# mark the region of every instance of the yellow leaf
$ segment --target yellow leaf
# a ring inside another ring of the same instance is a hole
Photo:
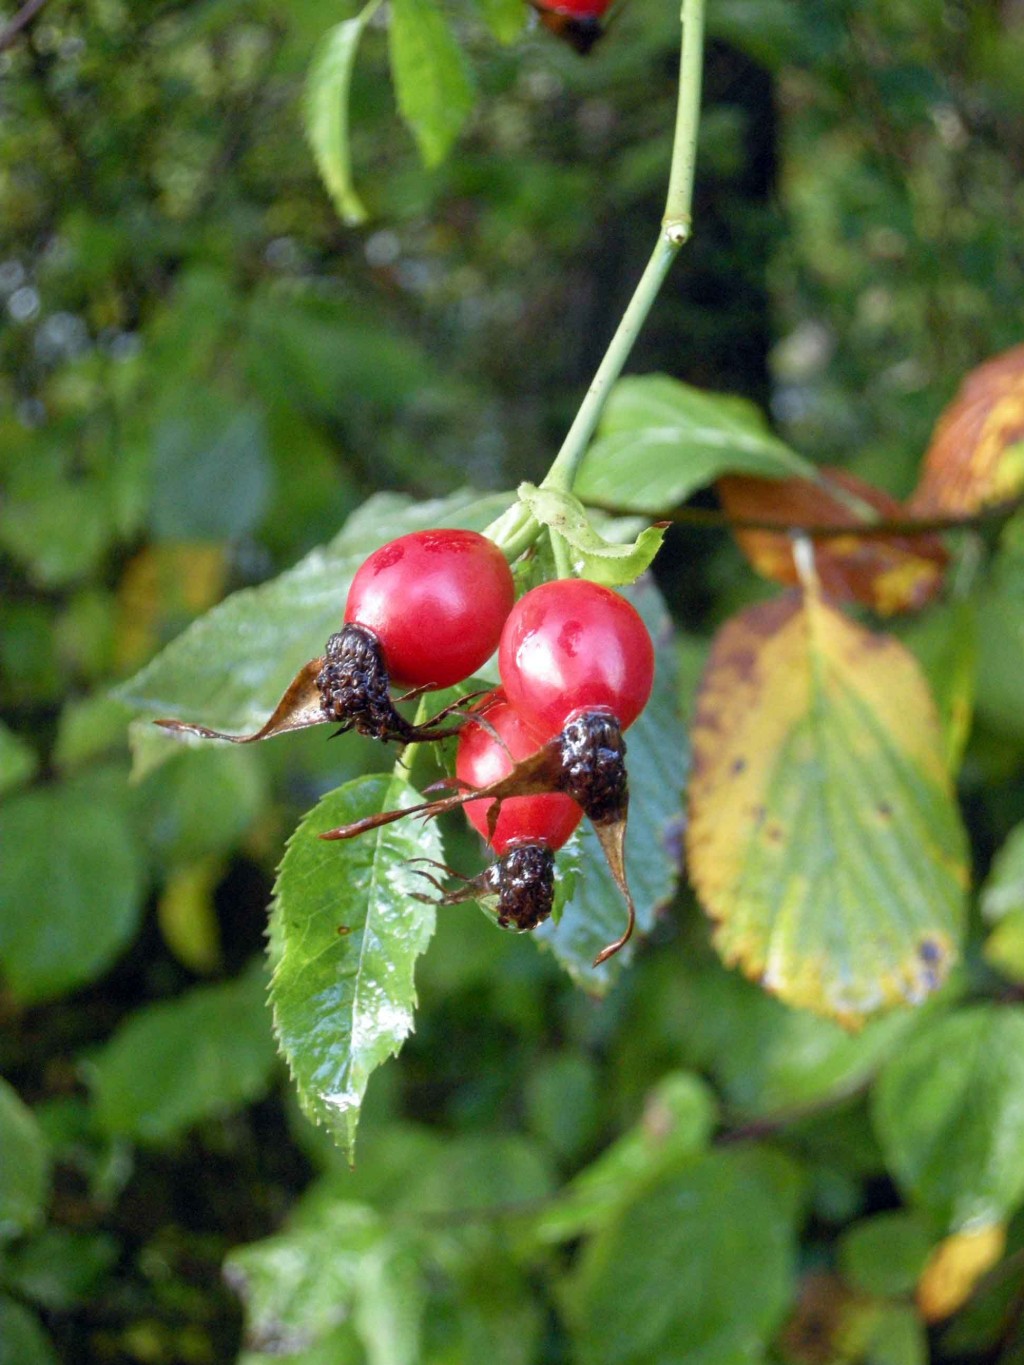
[[[213,893],[223,874],[224,868],[221,858],[210,856],[177,869],[170,875],[157,906],[158,921],[162,935],[168,947],[185,966],[197,972],[207,973],[216,969],[220,962],[220,943],[219,926],[213,902]]]
[[[153,654],[165,637],[214,604],[223,595],[227,574],[227,561],[224,546],[202,543],[162,543],[147,547],[138,553],[127,566],[118,589],[117,661],[120,669],[127,671],[138,666]]]
[[[940,725],[926,683],[912,655],[894,639],[866,631],[807,591],[750,608],[726,624],[715,639],[698,695],[687,843],[691,878],[703,906],[715,922],[715,945],[722,957],[792,1005],[807,1008],[851,1026],[893,1005],[919,1002],[942,982],[956,956],[964,919],[965,841],[944,758]]]
[[[918,1283],[916,1297],[922,1315],[928,1323],[941,1320],[957,1311],[970,1296],[979,1279],[999,1261],[1003,1254],[1006,1242],[1006,1226],[1001,1223],[993,1223],[974,1229],[957,1233],[947,1238],[936,1247],[922,1273]]]

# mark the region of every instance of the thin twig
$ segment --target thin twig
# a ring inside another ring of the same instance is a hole
[[[45,4],[47,0],[28,0],[0,33],[0,54],[12,46],[19,34],[35,17]]]
[[[654,521],[670,521],[680,524],[739,531],[765,532],[791,536],[803,535],[813,539],[826,539],[850,536],[863,539],[874,539],[891,536],[916,537],[948,531],[972,530],[1005,520],[1024,506],[1024,493],[996,503],[968,515],[948,515],[926,517],[882,518],[871,522],[853,521],[836,524],[803,524],[764,518],[734,518],[723,512],[705,508],[683,507],[668,511],[627,507],[589,498],[584,499],[589,506],[617,517],[639,516]]]

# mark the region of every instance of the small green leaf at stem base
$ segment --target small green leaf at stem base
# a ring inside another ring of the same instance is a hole
[[[537,487],[524,482],[518,489],[518,496],[539,524],[546,526],[566,543],[571,570],[577,575],[610,587],[632,583],[648,568],[661,546],[665,528],[661,525],[644,529],[632,544],[614,544],[604,540],[594,528],[582,503],[574,496],[554,488]]]

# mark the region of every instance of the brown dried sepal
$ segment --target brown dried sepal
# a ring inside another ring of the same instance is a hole
[[[986,506],[1009,500],[1024,491],[1024,345],[1018,345],[978,366],[967,375],[954,399],[940,415],[923,462],[922,478],[907,505],[912,512],[921,516],[972,515]]]
[[[238,743],[252,743],[319,724],[338,724],[337,734],[353,731],[381,740],[392,740],[402,743],[442,740],[458,733],[458,724],[443,727],[438,724],[465,705],[467,697],[447,707],[423,725],[410,724],[397,710],[390,692],[390,681],[377,638],[370,629],[351,623],[328,639],[324,655],[305,663],[288,687],[266,723],[253,733],[236,735],[217,731],[196,723],[173,719],[158,719],[153,723],[168,730]],[[426,689],[419,689],[401,696],[398,701],[410,701]]]
[[[554,853],[547,845],[528,843],[514,846],[473,879],[464,878],[447,868],[442,869],[462,883],[458,887],[446,889],[433,875],[422,873],[441,893],[436,905],[451,905],[474,900],[493,908],[498,926],[522,932],[533,930],[550,917],[554,901],[555,867]]]
[[[570,720],[562,731],[531,756],[515,765],[505,777],[481,789],[464,786],[451,779],[438,786],[460,789],[417,806],[376,813],[358,821],[322,833],[319,837],[328,840],[352,838],[413,814],[430,819],[481,798],[490,798],[493,803],[487,814],[492,834],[503,799],[554,792],[564,793],[576,801],[593,824],[611,873],[627,904],[627,925],[622,937],[602,950],[595,960],[595,967],[615,954],[630,940],[635,924],[635,907],[626,877],[624,851],[628,809],[628,784],[625,765],[626,746],[617,719],[608,712],[584,712]]]
[[[815,566],[823,593],[836,602],[860,602],[881,615],[920,610],[940,592],[949,556],[937,536],[869,532],[870,519],[907,520],[907,507],[886,493],[841,469],[822,469],[824,486],[805,479],[770,480],[751,476],[725,476],[716,485],[724,509],[731,519],[780,522],[793,526],[850,528],[851,534],[825,537],[815,541]],[[736,540],[755,569],[766,577],[791,587],[800,583],[790,534],[772,531],[735,530]]]

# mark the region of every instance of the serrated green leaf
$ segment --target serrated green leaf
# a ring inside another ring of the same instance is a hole
[[[959,951],[965,916],[966,840],[952,789],[933,702],[913,657],[893,638],[869,633],[810,592],[751,607],[727,623],[716,638],[699,693],[687,844],[689,872],[702,904],[715,924],[714,943],[727,965],[735,965],[789,1003],[852,1025],[900,1003],[919,1003],[942,984]]]
[[[795,475],[816,478],[815,469],[770,432],[760,411],[745,399],[701,391],[662,374],[621,379],[609,397],[597,438],[586,454],[573,488],[581,500],[644,512],[669,511],[692,493],[725,473],[743,473],[778,479]]]
[[[911,1197],[954,1229],[1001,1222],[1024,1201],[1024,1009],[984,1005],[958,1011],[917,1035],[884,1066],[873,1092],[873,1120],[890,1169],[899,1186]]]
[[[368,215],[354,187],[350,160],[349,137],[349,89],[358,45],[365,29],[379,7],[381,0],[371,0],[359,14],[333,27],[328,33],[312,62],[307,79],[305,95],[305,131],[320,174],[343,221],[351,226],[365,222]]]
[[[630,796],[629,822],[626,843],[626,870],[636,904],[638,936],[650,931],[658,911],[671,897],[680,875],[683,793],[689,766],[689,745],[679,717],[677,675],[670,619],[658,589],[648,577],[626,595],[643,617],[654,642],[656,664],[653,690],[648,705],[626,735]],[[631,959],[638,938],[598,968],[592,966],[597,953],[623,931],[626,909],[592,829],[587,824],[556,857],[558,923],[547,922],[534,932],[577,983],[595,994],[606,992]]]
[[[237,980],[196,988],[178,997],[140,1009],[90,1061],[88,1068],[98,1123],[106,1133],[153,1145],[167,1142],[203,1119],[234,1110],[265,1092],[274,1068],[275,1052],[266,1000],[266,972],[258,960]]]
[[[511,501],[509,495],[480,496],[466,491],[446,499],[415,504],[405,497],[382,493],[367,501],[328,546],[316,549],[286,573],[258,587],[237,592],[193,624],[135,676],[115,691],[121,700],[153,716],[175,716],[222,730],[243,732],[256,729],[269,714],[300,665],[322,652],[327,637],[340,626],[350,580],[365,558],[382,543],[409,531],[437,526],[483,527]],[[157,735],[165,748],[182,742],[174,737]]]
[[[556,489],[540,488],[524,482],[518,489],[518,497],[537,521],[559,535],[568,544],[573,571],[577,575],[611,587],[632,583],[649,567],[661,546],[665,527],[650,527],[641,532],[633,544],[617,544],[606,541],[596,532],[579,498]]]
[[[0,1365],[59,1365],[58,1358],[45,1332],[34,1315],[8,1297],[0,1295]]]
[[[52,786],[11,798],[0,811],[0,965],[15,996],[24,1002],[54,998],[102,974],[132,936],[138,923],[145,874],[134,832],[111,784],[100,775]]]
[[[413,134],[425,165],[432,168],[444,159],[472,109],[474,97],[465,59],[446,19],[436,0],[392,0],[389,34],[391,68],[400,114]]]
[[[839,1243],[839,1261],[842,1272],[851,1287],[864,1293],[884,1297],[899,1297],[912,1293],[937,1239],[936,1231],[927,1218],[917,1211],[899,1210],[876,1215],[853,1224],[844,1231]]]
[[[773,1153],[750,1148],[710,1153],[647,1190],[589,1243],[571,1287],[570,1306],[579,1362],[584,1365],[715,1365],[721,1362],[755,1359],[782,1318],[793,1292],[795,1180],[789,1164]]]
[[[371,1072],[399,1049],[413,1027],[415,962],[428,944],[435,927],[435,907],[414,898],[425,886],[409,864],[417,856],[441,860],[442,850],[437,828],[395,823],[348,842],[323,842],[318,833],[380,811],[416,804],[422,797],[399,776],[374,775],[354,780],[325,797],[303,821],[290,840],[276,880],[273,935],[274,961],[271,997],[278,1040],[296,1082],[301,1105],[311,1118],[326,1125],[352,1156],[360,1108]]]
[[[40,1222],[49,1187],[49,1159],[47,1145],[31,1110],[23,1103],[15,1090],[4,1080],[0,1079],[0,1215],[0,1240],[29,1231]]]

